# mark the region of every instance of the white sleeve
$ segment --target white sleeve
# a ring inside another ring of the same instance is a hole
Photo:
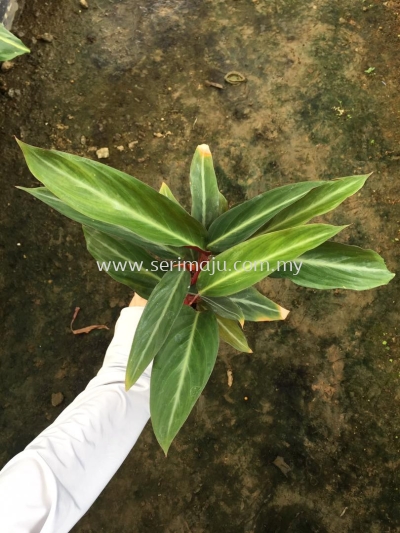
[[[67,533],[90,507],[113,476],[133,447],[149,418],[149,396],[151,364],[133,387],[127,393],[124,387],[125,373],[130,347],[143,307],[131,307],[123,310],[117,323],[114,337],[107,351],[103,365],[98,374],[56,420],[6,465],[0,473],[0,531],[10,533]]]

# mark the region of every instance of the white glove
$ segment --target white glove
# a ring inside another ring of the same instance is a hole
[[[103,365],[95,378],[91,380],[87,387],[61,414],[53,423],[7,464],[0,473],[0,531],[6,533],[67,533],[91,506],[118,469],[136,442],[149,418],[149,397],[151,364],[133,387],[126,393],[124,384],[126,367],[132,340],[144,307],[130,307],[122,310],[121,315],[116,325],[114,337],[107,351]]]

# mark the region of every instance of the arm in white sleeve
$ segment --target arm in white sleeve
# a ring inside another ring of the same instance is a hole
[[[114,337],[107,351],[103,365],[96,377],[90,381],[87,387],[60,415],[56,420],[6,465],[0,473],[0,531],[10,533],[67,533],[91,506],[118,469],[134,445],[149,418],[149,396],[151,364],[133,387],[127,393],[124,388],[125,372],[131,344],[143,307],[124,308],[116,325]]]

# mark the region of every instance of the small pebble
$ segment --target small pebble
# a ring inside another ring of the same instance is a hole
[[[82,146],[85,146],[86,144],[86,138],[83,134],[80,139],[80,142]]]
[[[87,9],[88,9],[89,5],[88,7],[88,4],[86,0],[80,0],[80,2],[79,3],[82,8]]]
[[[56,393],[53,393],[51,397],[51,403],[53,407],[57,407],[58,406],[62,403],[64,399],[64,395],[60,392]]]
[[[124,151],[124,146],[122,145],[118,146],[117,145],[117,150],[121,152]]]
[[[52,34],[48,33],[45,33],[39,36],[38,37],[39,40],[49,43],[53,42],[54,38]]]
[[[98,159],[104,159],[109,157],[109,149],[106,147],[105,147],[97,150],[96,153]]]
[[[138,145],[138,141],[133,141],[128,144],[129,149],[133,149],[134,148],[137,143]]]
[[[17,98],[21,96],[21,91],[18,89],[9,88],[8,93],[7,93],[10,98]]]
[[[14,67],[14,63],[13,63],[10,61],[4,61],[1,66],[1,71],[5,72],[10,70]]]

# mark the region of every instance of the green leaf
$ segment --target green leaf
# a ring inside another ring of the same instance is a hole
[[[165,341],[178,314],[182,306],[186,294],[190,285],[190,273],[185,270],[181,270],[174,268],[166,273],[154,290],[149,299],[141,317],[134,337],[129,357],[126,374],[126,389],[131,388],[158,352]]]
[[[6,29],[2,23],[0,23],[0,62],[11,60],[20,55],[31,52],[28,48],[22,43],[23,42]]]
[[[257,290],[253,286],[238,293],[230,295],[229,299],[238,305],[241,309],[245,320],[258,322],[263,321],[269,321],[284,320],[289,313],[289,311],[265,297]]]
[[[219,192],[219,216],[227,211],[228,211],[228,202],[227,200],[221,192]]]
[[[197,312],[190,307],[184,306],[174,324],[167,340],[155,358],[152,370],[150,392],[150,404],[151,418],[156,438],[166,455],[172,441],[186,420],[209,379],[215,363],[218,350],[218,333],[217,322],[214,314],[210,312]]]
[[[316,216],[324,214],[334,209],[346,199],[362,188],[369,175],[362,175],[343,178],[324,183],[322,186],[312,190],[298,201],[287,208],[279,212],[276,216],[257,232],[257,234],[285,229],[296,226],[303,225]]]
[[[295,259],[305,252],[318,246],[341,231],[347,226],[339,227],[321,224],[312,224],[314,225],[301,226],[259,236],[238,245],[218,255],[205,265],[198,278],[196,285],[201,296],[228,296],[251,286],[272,273],[273,269],[277,268],[279,262],[290,261]]]
[[[232,320],[236,320],[240,322],[242,327],[244,323],[244,315],[242,310],[237,303],[233,302],[230,298],[225,297],[219,298],[207,297],[203,297],[202,300],[206,305],[210,309],[218,315]]]
[[[220,338],[240,352],[253,353],[253,352],[248,345],[247,340],[243,332],[236,322],[223,317],[217,316],[218,327]]]
[[[142,297],[148,298],[153,290],[159,282],[163,274],[159,267],[159,263],[142,248],[132,245],[106,234],[89,227],[83,226],[84,235],[86,240],[87,248],[89,252],[97,262],[97,266],[99,270],[104,271],[115,280],[130,287]]]
[[[174,202],[179,205],[179,203],[173,194],[171,190],[168,185],[164,182],[163,182],[158,193],[166,197],[170,200]]]
[[[225,250],[230,247],[247,239],[275,215],[280,211],[295,202],[309,192],[313,188],[320,186],[325,182],[303,182],[284,186],[268,191],[233,208],[217,218],[209,228],[209,243],[206,249],[216,252]]]
[[[191,164],[190,173],[190,185],[192,197],[192,216],[200,222],[204,227],[208,228],[211,223],[219,216],[219,192],[211,153],[208,145],[204,144],[197,147]]]
[[[123,227],[151,242],[176,246],[190,245],[204,247],[205,231],[202,226],[179,206],[140,181],[124,173],[95,161],[56,151],[39,149],[18,141],[30,170],[35,177],[41,182],[56,196],[79,212],[93,219]]]
[[[386,267],[383,259],[375,252],[371,250],[365,250],[358,247],[331,242],[327,242],[297,258],[296,263],[301,266],[298,272],[283,271],[275,272],[272,277],[287,278],[301,286],[317,289],[337,289],[368,290],[388,283],[395,276]]]
[[[65,203],[50,192],[47,188],[43,187],[34,188],[16,187],[27,192],[48,205],[60,213],[74,221],[102,232],[114,236],[136,246],[144,248],[162,259],[175,259],[189,256],[189,251],[184,248],[175,248],[171,246],[163,246],[152,243],[141,238],[131,231],[120,226],[99,221],[88,217],[80,213]]]

